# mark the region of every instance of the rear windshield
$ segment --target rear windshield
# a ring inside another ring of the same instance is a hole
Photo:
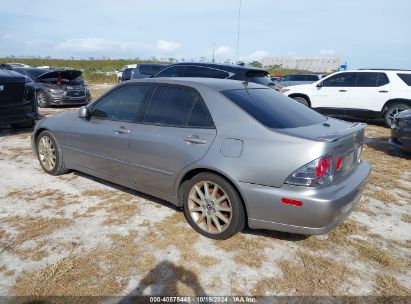
[[[327,120],[326,117],[316,112],[292,99],[272,89],[243,89],[241,90],[235,90],[223,91],[222,94],[223,94],[262,124],[269,128],[283,129],[284,128],[294,128],[307,126],[321,123]]]
[[[401,73],[397,74],[408,86],[411,86],[411,74],[399,74]]]
[[[267,86],[273,83],[271,79],[266,72],[262,71],[249,71],[247,72],[246,73],[247,81],[256,83],[261,84]]]

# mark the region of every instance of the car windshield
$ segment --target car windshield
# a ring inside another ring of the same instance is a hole
[[[235,90],[223,91],[222,94],[229,98],[233,102],[265,126],[269,128],[274,128],[278,129],[302,127],[321,123],[327,120],[326,117],[295,101],[271,89],[243,89],[239,90]]]
[[[25,70],[27,74],[30,78],[34,80],[35,79],[41,75],[46,73],[49,72],[50,72],[50,70],[42,69],[27,69]]]

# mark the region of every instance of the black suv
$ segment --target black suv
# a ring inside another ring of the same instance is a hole
[[[193,77],[214,78],[238,80],[257,83],[268,86],[274,86],[274,84],[270,78],[266,70],[250,67],[231,65],[223,64],[201,63],[178,63],[169,66],[154,76],[155,78],[160,77]]]
[[[16,72],[5,69],[0,69],[0,127],[10,124],[14,128],[19,128],[32,127],[38,116],[38,111],[34,96],[34,90],[30,82],[26,80],[26,77]]]
[[[132,79],[138,79],[149,78],[156,74],[160,71],[169,66],[170,65],[160,64],[137,64],[139,65],[135,68],[127,68],[123,71],[121,79],[121,81],[126,81]]]

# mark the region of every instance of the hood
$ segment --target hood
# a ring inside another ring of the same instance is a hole
[[[16,72],[10,70],[4,69],[0,69],[0,84],[15,83],[22,83],[26,82],[26,78],[22,75]]]
[[[81,76],[82,72],[77,70],[55,70],[42,74],[35,79],[37,81],[41,81],[41,80],[57,78],[60,75],[62,79],[68,80],[71,81],[75,79],[80,76]]]
[[[312,89],[314,85],[314,87],[316,86],[312,83],[309,84],[304,84],[288,86],[284,87],[285,88],[291,90],[305,90]],[[278,83],[281,85],[281,82]]]
[[[407,118],[411,118],[411,110],[406,110],[404,111],[403,111],[399,113],[395,116],[395,118],[402,119]]]

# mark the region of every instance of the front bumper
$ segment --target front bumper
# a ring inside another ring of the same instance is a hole
[[[67,91],[63,94],[53,94],[49,92],[47,92],[46,96],[48,104],[51,105],[84,105],[90,102],[90,95],[88,91],[86,91],[86,94],[78,97],[72,96],[68,96]]]
[[[318,188],[312,187],[294,186],[285,184],[281,188],[277,188],[246,183],[238,183],[243,194],[246,203],[249,227],[255,229],[264,229],[281,231],[302,234],[323,234],[328,232],[344,221],[355,208],[361,197],[371,170],[371,166],[366,162],[361,162],[350,174],[334,184]],[[283,197],[295,200],[302,201],[303,205],[299,207],[284,204],[280,201]]]
[[[394,126],[391,130],[391,137],[389,141],[391,145],[401,149],[402,150],[407,152],[411,152],[411,125],[407,125],[402,127]]]

